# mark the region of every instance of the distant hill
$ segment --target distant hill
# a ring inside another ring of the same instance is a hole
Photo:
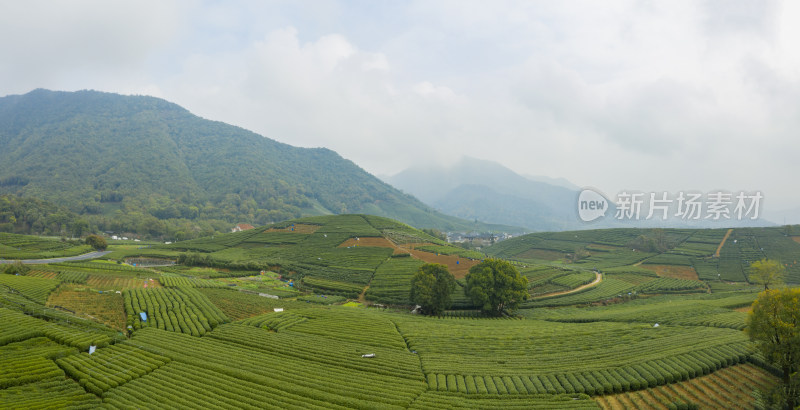
[[[781,210],[769,213],[764,215],[764,219],[779,224],[783,225],[790,224],[800,224],[800,207],[795,207],[797,208]]]
[[[572,184],[562,179],[555,180],[542,177],[524,177],[495,162],[465,157],[451,167],[410,168],[386,179],[389,183],[419,198],[442,212],[467,219],[522,226],[534,230],[553,230],[576,229],[580,228],[575,213],[575,205],[578,193],[576,189],[566,188]]]
[[[778,260],[786,267],[785,280],[789,283],[800,284],[800,244],[796,240],[800,234],[800,225],[777,227],[745,227],[710,229],[671,229],[622,228],[575,231],[533,233],[505,240],[483,250],[490,256],[518,260],[534,264],[561,261],[562,267],[577,269],[601,269],[605,272],[645,272],[641,269],[648,269],[661,275],[709,281],[747,282],[751,263],[764,258]]]
[[[582,189],[562,178],[520,175],[496,162],[465,157],[450,167],[438,166],[409,168],[391,177],[384,177],[385,181],[425,202],[441,212],[462,218],[490,223],[521,226],[533,231],[554,231],[617,228],[707,228],[769,226],[775,224],[762,218],[754,220],[747,218],[740,220],[734,218],[686,220],[671,217],[665,221],[658,218],[646,219],[648,202],[643,205],[644,212],[639,219],[615,219],[616,206],[611,202],[605,217],[588,223],[582,222],[577,214],[578,196]],[[676,202],[673,202],[668,213],[673,216],[677,213]],[[610,202],[616,199],[612,196],[606,196]]]
[[[184,263],[246,270],[271,269],[297,281],[301,287],[315,290],[322,293],[343,295],[354,299],[364,291],[366,299],[383,303],[408,304],[410,280],[415,271],[424,263],[444,264],[457,279],[463,278],[471,267],[477,264],[485,255],[479,252],[455,247],[405,224],[386,218],[369,215],[349,214],[319,216],[296,219],[240,232],[219,235],[129,251],[129,255],[157,256],[175,258]],[[461,305],[468,304],[460,287],[454,293],[454,300]]]
[[[200,118],[175,104],[153,97],[121,95],[91,91],[57,92],[39,89],[26,94],[0,97],[0,193],[39,198],[67,208],[83,217],[88,229],[127,232],[184,239],[227,230],[236,223],[243,222],[260,225],[308,215],[363,213],[391,217],[415,226],[451,230],[486,230],[497,228],[444,215],[372,176],[352,162],[325,148],[300,148],[278,142],[235,126]]]

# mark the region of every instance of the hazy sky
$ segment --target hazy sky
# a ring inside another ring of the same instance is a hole
[[[321,1],[72,1],[66,2],[0,0],[0,95],[25,93],[38,87],[59,90],[93,89],[128,94],[147,94],[170,100],[205,118],[227,122],[292,145],[331,148],[374,174],[393,174],[413,164],[454,162],[463,155],[497,161],[520,173],[566,178],[578,185],[596,187],[610,194],[633,189],[654,192],[688,190],[762,190],[765,210],[800,207],[800,161],[800,2],[744,1]]]

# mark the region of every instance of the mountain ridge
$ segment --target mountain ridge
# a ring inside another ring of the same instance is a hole
[[[496,162],[464,157],[450,167],[439,166],[419,167],[410,168],[385,179],[389,183],[419,198],[442,212],[469,219],[477,219],[483,221],[523,226],[533,230],[561,230],[578,227],[574,206],[577,196],[577,190],[572,190],[565,187],[535,180],[517,173]]]
[[[172,235],[178,229],[185,231],[223,231],[225,224],[244,222],[260,225],[303,216],[361,212],[394,218],[415,226],[447,230],[479,228],[486,231],[493,227],[444,215],[368,173],[351,161],[326,148],[299,148],[270,139],[239,127],[198,117],[174,103],[150,96],[130,96],[94,91],[63,92],[38,89],[28,94],[0,97],[0,187],[0,193],[39,198],[64,206],[86,217],[92,228],[113,231],[143,231],[137,224],[171,224],[176,226],[150,229],[150,234]],[[186,237],[198,236],[184,231]]]

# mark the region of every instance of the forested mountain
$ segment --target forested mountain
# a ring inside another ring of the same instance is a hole
[[[121,95],[91,91],[57,92],[39,89],[26,94],[0,98],[0,193],[41,199],[68,209],[82,218],[90,230],[129,232],[182,239],[229,229],[232,223],[243,222],[259,225],[307,215],[350,213],[358,212],[391,217],[416,226],[443,229],[475,229],[475,224],[436,212],[413,197],[402,193],[328,149],[293,147],[231,125],[199,118],[178,105],[153,97]],[[10,223],[10,215],[0,216],[0,223]]]

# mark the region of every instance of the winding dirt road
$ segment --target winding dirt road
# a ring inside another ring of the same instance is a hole
[[[596,285],[602,281],[602,276],[599,272],[595,271],[596,278],[593,282],[580,286],[576,288],[563,291],[554,292],[536,296],[531,299],[537,299],[547,297],[557,296],[564,295],[577,292]]]

